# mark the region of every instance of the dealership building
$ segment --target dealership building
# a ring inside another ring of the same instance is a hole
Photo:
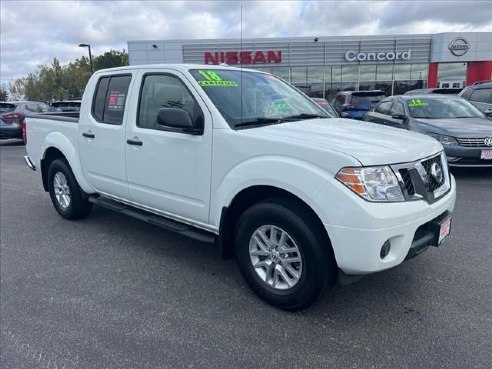
[[[492,32],[463,32],[452,33],[375,36],[345,36],[238,39],[168,40],[128,41],[129,64],[136,65],[162,63],[226,64],[270,72],[290,82],[313,97],[323,97],[330,100],[341,90],[364,90],[381,89],[390,94],[399,94],[415,88],[436,87],[450,88],[467,86],[479,81],[492,79]]]

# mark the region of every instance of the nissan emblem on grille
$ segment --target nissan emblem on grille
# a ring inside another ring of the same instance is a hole
[[[431,173],[432,177],[436,180],[437,183],[441,183],[443,178],[443,172],[441,166],[436,162],[434,162],[431,166]]]
[[[484,145],[487,146],[492,146],[492,138],[490,137],[486,137],[484,140]]]

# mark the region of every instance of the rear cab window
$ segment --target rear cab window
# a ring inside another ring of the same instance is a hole
[[[104,76],[99,79],[93,99],[92,112],[93,117],[100,123],[118,125],[122,124],[124,115],[128,91],[131,80],[131,74],[126,74],[124,75],[118,75]]]

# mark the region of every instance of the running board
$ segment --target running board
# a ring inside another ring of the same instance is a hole
[[[88,198],[89,202],[106,208],[132,217],[162,228],[166,230],[174,232],[198,241],[208,243],[214,243],[217,235],[174,220],[161,216],[115,201],[103,196],[95,197],[92,196]]]

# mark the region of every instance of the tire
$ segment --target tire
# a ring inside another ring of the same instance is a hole
[[[56,211],[65,219],[74,220],[83,218],[88,216],[92,209],[92,204],[83,196],[83,192],[79,186],[66,160],[64,159],[55,159],[50,165],[48,172],[48,187],[51,200]]]
[[[338,271],[331,246],[319,223],[311,212],[304,207],[286,198],[276,198],[267,200],[254,205],[245,211],[241,216],[236,227],[235,238],[236,256],[240,270],[247,283],[255,293],[267,302],[281,309],[293,311],[304,309],[312,305],[322,294],[325,289],[333,287],[336,280]]]

